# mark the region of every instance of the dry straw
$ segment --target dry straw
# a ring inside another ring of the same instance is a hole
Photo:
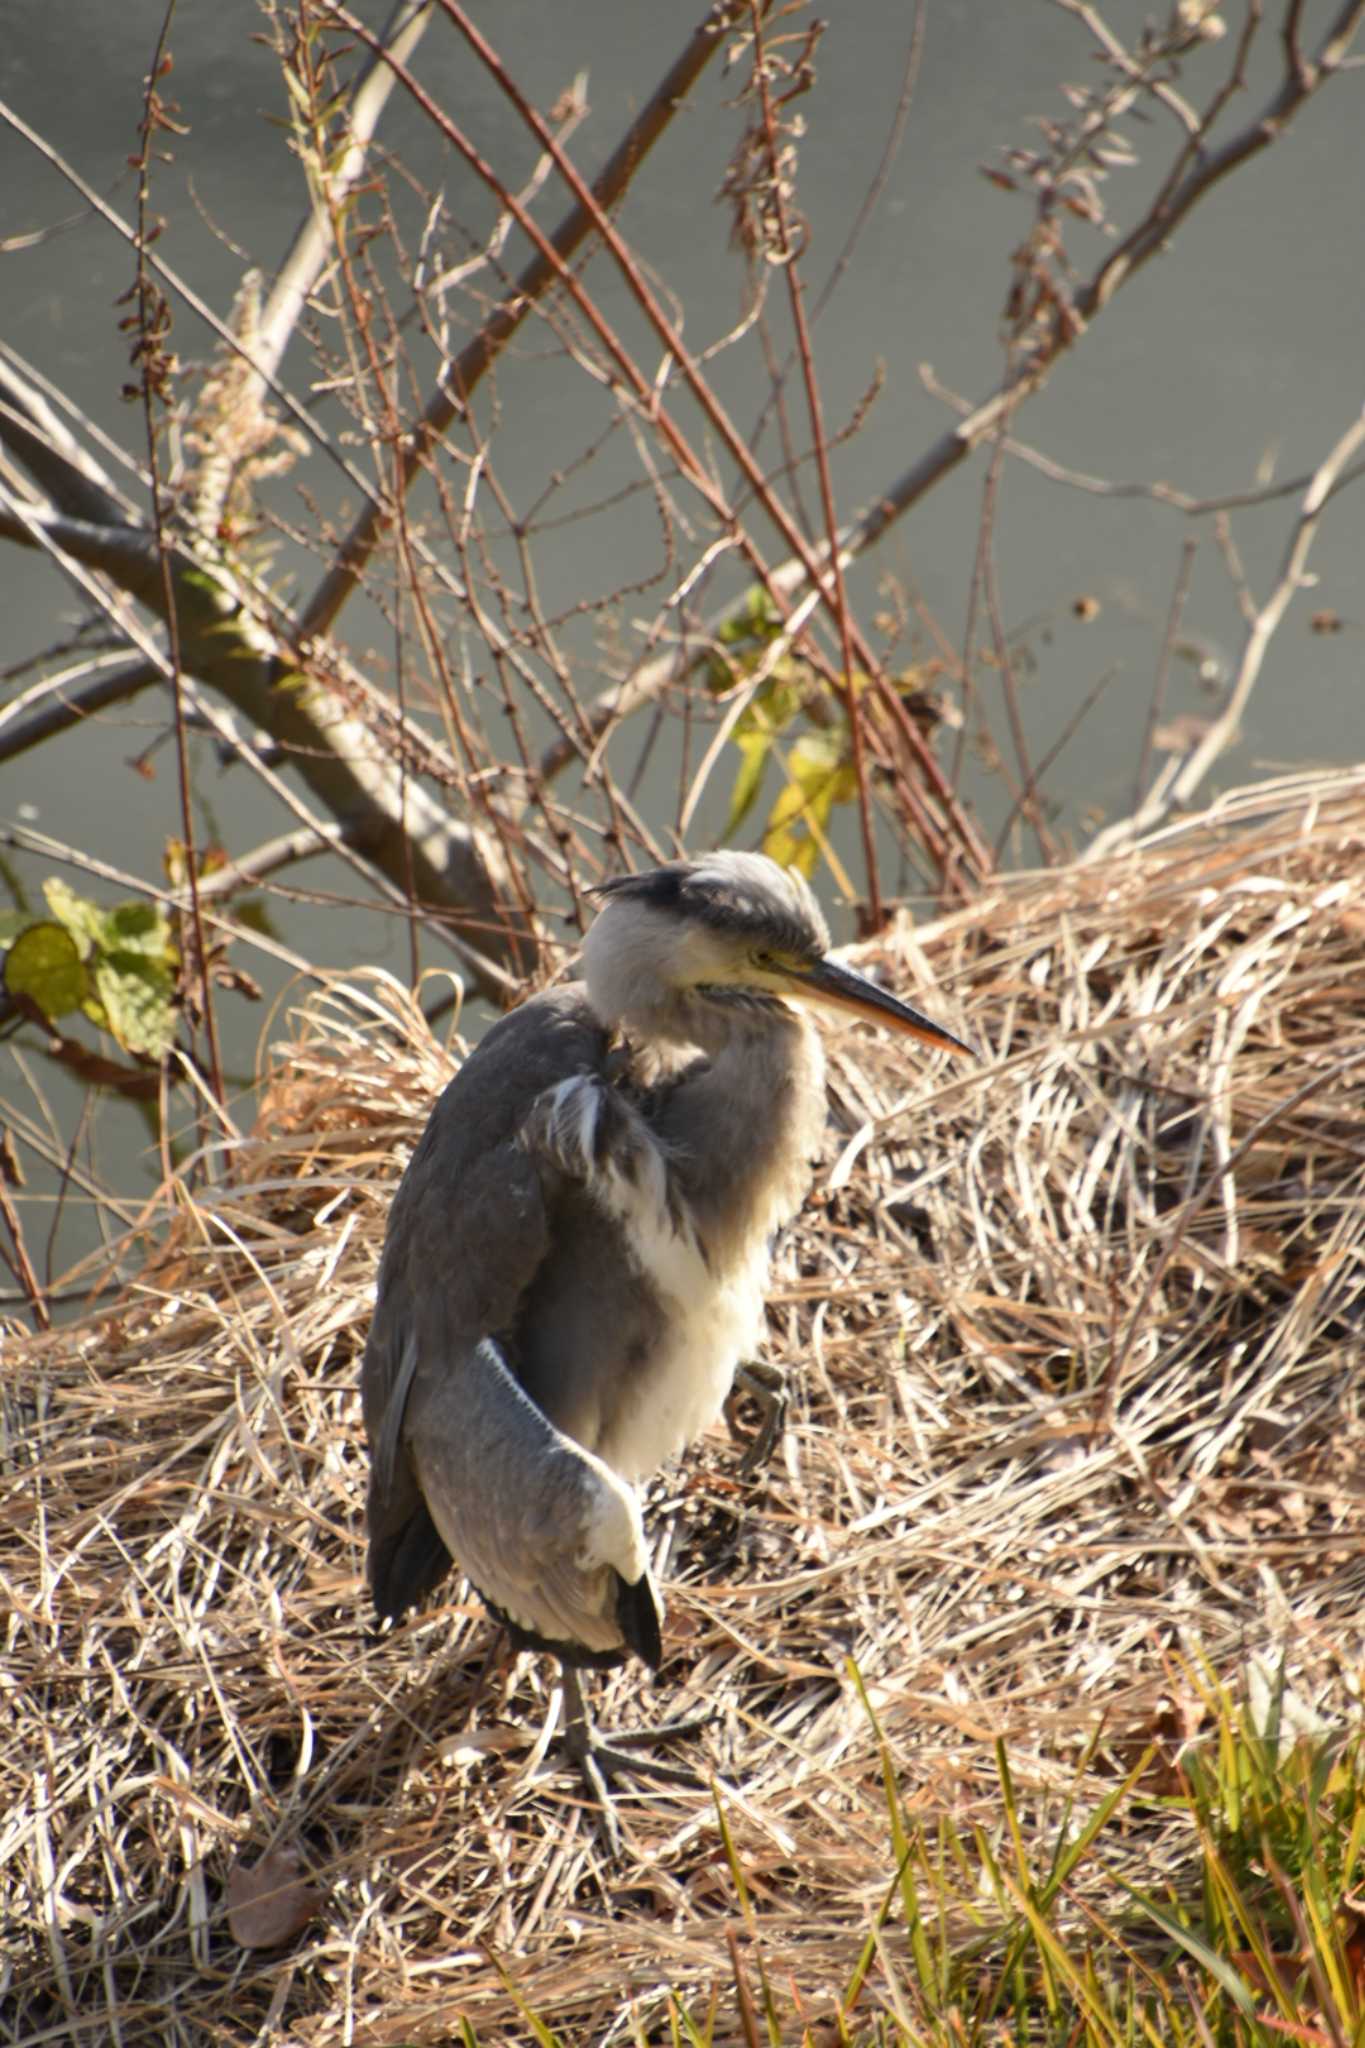
[[[598,1692],[604,1719],[709,1710],[696,1761],[715,1777],[770,1979],[815,2019],[847,1978],[893,1867],[877,1739],[848,1667],[857,1663],[913,1817],[1000,1824],[994,1743],[1005,1742],[1025,1830],[1055,1824],[1057,1792],[1077,1781],[1093,1806],[1148,1742],[1180,1723],[1182,1672],[1239,1673],[1285,1654],[1296,1696],[1331,1721],[1355,1716],[1365,1596],[1360,1399],[1365,1317],[1365,774],[1293,778],[1238,794],[1120,858],[1005,883],[960,916],[883,944],[880,962],[988,1049],[980,1069],[915,1066],[898,1043],[856,1031],[832,1042],[829,1136],[811,1202],[779,1254],[770,1339],[797,1386],[792,1422],[773,1470],[751,1487],[719,1431],[653,1487],[648,1510],[668,1587],[667,1663],[656,1690],[626,1672]],[[573,2042],[651,2035],[665,1984],[699,2006],[729,1977],[725,1933],[743,1917],[709,1789],[625,1790],[626,1865],[605,1864],[600,1830],[545,1738],[555,1674],[531,1657],[483,1664],[493,1630],[461,1583],[395,1633],[374,1634],[362,1592],[364,1456],[354,1384],[385,1213],[406,1150],[450,1062],[403,991],[381,975],[357,977],[298,1010],[271,1069],[260,1125],[212,1195],[181,1193],[175,1225],[118,1303],[77,1327],[5,1340],[5,1717],[0,1742],[1,2034],[14,2043],[396,2043],[526,2034],[510,1989]],[[228,1917],[229,1880],[273,1849],[294,1852],[317,1895],[315,1917],[279,1949],[242,1946]],[[1182,1818],[1155,1809],[1108,1845],[1107,1869],[1147,1884],[1186,1854]]]

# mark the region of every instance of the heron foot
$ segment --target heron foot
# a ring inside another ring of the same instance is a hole
[[[588,1712],[576,1669],[564,1668],[565,1727],[562,1745],[566,1756],[577,1766],[591,1799],[600,1807],[613,1855],[620,1855],[621,1839],[611,1787],[616,1776],[643,1774],[694,1790],[704,1785],[698,1772],[644,1752],[663,1742],[692,1737],[706,1726],[711,1716],[677,1720],[648,1728],[615,1732],[606,1738],[599,1734]]]
[[[756,1430],[749,1434],[739,1469],[742,1477],[750,1477],[769,1462],[783,1432],[788,1405],[787,1379],[783,1368],[770,1361],[752,1360],[741,1363],[736,1370],[731,1390],[724,1405],[725,1419],[733,1441],[744,1442],[746,1437],[736,1422],[735,1411],[738,1400],[746,1395],[759,1407],[760,1417]]]

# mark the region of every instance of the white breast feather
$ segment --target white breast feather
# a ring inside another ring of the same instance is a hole
[[[614,1469],[633,1480],[646,1476],[685,1448],[717,1419],[732,1385],[736,1365],[756,1352],[764,1327],[764,1303],[769,1263],[769,1228],[756,1226],[739,1261],[723,1274],[716,1274],[703,1259],[689,1221],[670,1214],[666,1163],[656,1145],[648,1141],[634,1156],[643,1170],[633,1184],[610,1163],[593,1177],[592,1194],[625,1230],[634,1259],[662,1297],[667,1330],[662,1349],[649,1363],[648,1397],[608,1422],[598,1450]]]

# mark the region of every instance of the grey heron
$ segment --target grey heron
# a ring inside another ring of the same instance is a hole
[[[372,1462],[368,1499],[369,1582],[378,1613],[395,1619],[435,1587],[453,1561],[519,1645],[552,1652],[563,1665],[569,1743],[595,1793],[606,1802],[600,1771],[625,1761],[591,1732],[577,1667],[613,1667],[632,1653],[656,1669],[661,1659],[661,1605],[650,1569],[636,1486],[716,1420],[762,1332],[771,1240],[804,1201],[825,1116],[823,1047],[803,1005],[834,1005],[943,1049],[972,1050],[928,1017],[829,957],[829,932],[809,884],[761,855],[724,851],[607,882],[583,949],[583,981],[530,998],[489,1030],[438,1099],[392,1203],[361,1380]]]

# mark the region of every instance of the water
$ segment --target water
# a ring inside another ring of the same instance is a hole
[[[1365,284],[1359,194],[1365,187],[1365,73],[1339,78],[1284,139],[1213,194],[1019,415],[1018,433],[1058,463],[1113,479],[1166,480],[1193,494],[1225,493],[1314,468],[1360,406]],[[1029,228],[1030,208],[978,175],[1004,143],[1029,144],[1032,116],[1064,113],[1056,82],[1098,77],[1075,20],[1043,2],[994,7],[929,0],[923,60],[904,145],[847,276],[816,331],[827,420],[837,430],[880,377],[871,423],[832,458],[842,509],[873,499],[952,417],[919,379],[920,364],[974,400],[997,383],[1009,254]],[[1067,490],[1017,462],[1006,467],[995,528],[1003,617],[1029,650],[1019,677],[1031,748],[1046,751],[1101,676],[1116,679],[1049,779],[1063,833],[1126,809],[1187,524],[1170,508]],[[277,69],[251,6],[199,0],[173,17],[171,93],[189,130],[156,173],[155,204],[170,224],[160,247],[189,282],[225,313],[246,257],[271,268],[287,246],[303,203]],[[128,355],[118,302],[134,274],[129,248],[80,210],[70,189],[11,133],[0,135],[0,215],[7,238],[52,230],[4,253],[4,333],[107,432],[138,445],[140,416],[118,400]],[[4,96],[127,215],[142,81],[162,18],[161,0],[17,10],[6,41]],[[1350,759],[1365,747],[1361,676],[1359,511],[1349,497],[1326,520],[1311,563],[1317,579],[1276,637],[1239,746],[1219,764],[1216,784],[1249,779],[1263,764]],[[155,784],[126,765],[164,731],[163,703],[151,694],[6,768],[4,808],[136,875],[158,877],[165,836],[178,830],[171,749],[154,753]],[[647,167],[629,198],[624,221],[645,263],[684,307],[693,347],[726,333],[744,311],[744,282],[728,251],[729,216],[713,199],[738,130],[732,80],[713,69]],[[820,48],[799,163],[812,289],[827,275],[875,172],[901,89],[911,10],[870,5],[836,10]],[[584,70],[592,113],[571,145],[581,166],[598,163],[682,40],[678,9],[623,0],[563,8],[506,0],[479,17],[531,97],[546,107]],[[977,542],[983,468],[979,459],[904,519],[854,581],[866,618],[885,575],[919,591],[952,640],[960,641]],[[497,470],[514,504],[533,503],[553,465],[571,463],[587,436],[579,373],[545,363],[549,337],[532,326],[498,377]],[[271,902],[280,939],[324,966],[373,961],[407,973],[406,930],[388,914],[306,900],[313,891],[355,898],[354,876],[330,860],[292,875],[306,899]],[[541,600],[551,615],[616,587],[658,556],[657,534],[634,500],[617,515],[561,526],[537,561]],[[1206,715],[1245,629],[1209,523],[1203,521],[1167,713]],[[511,178],[528,174],[534,154],[446,23],[435,24],[419,62],[431,90]],[[70,590],[39,557],[0,547],[5,665],[52,643],[76,608]],[[195,770],[202,826],[239,854],[288,823],[258,784],[201,748]],[[493,203],[401,100],[381,134],[479,235],[492,224]],[[160,1168],[139,1113],[117,1104],[101,1111],[91,1166],[133,1194],[146,1193]],[[81,1113],[79,1091],[39,1056],[5,1078],[4,1096],[64,1149]],[[1263,598],[1279,570],[1292,500],[1237,515],[1233,530],[1251,588]],[[57,1273],[92,1241],[92,1212],[70,1201],[50,1246],[52,1182],[37,1173],[30,1192],[39,1263]],[[725,404],[747,426],[765,396],[759,356],[737,348],[709,365]],[[1169,149],[1169,135],[1128,122],[1145,164],[1108,182],[1115,217],[1127,222]],[[229,1066],[244,1083],[255,1062],[262,1010],[228,997],[222,1012]],[[379,613],[357,604],[342,619],[350,651],[383,664],[393,648]],[[663,828],[676,807],[677,756],[659,752],[641,806]],[[597,622],[588,617],[563,629],[588,695],[603,660]],[[606,311],[638,338],[625,291],[599,254],[587,274]],[[275,497],[292,513],[298,484],[335,505],[335,477],[314,458]],[[1272,34],[1231,119],[1244,121],[1269,88],[1279,48]],[[992,829],[1008,808],[1000,786],[969,760],[967,785]],[[720,827],[731,769],[726,763],[696,823],[698,843]],[[186,357],[206,359],[212,342],[182,311],[173,338]],[[1077,224],[1068,243],[1083,273],[1101,257],[1103,238]],[[35,900],[48,862],[13,855],[12,879]],[[1191,93],[1227,58],[1212,47],[1183,82]],[[272,998],[287,977],[268,962],[244,958]],[[621,606],[621,644],[657,599]],[[317,566],[288,550],[282,562],[309,589]],[[1313,634],[1312,613],[1340,613],[1345,631]],[[1108,17],[1121,33],[1147,11],[1121,4]],[[622,739],[612,760],[628,768],[640,741]],[[300,389],[307,365],[296,352],[285,369]],[[1309,44],[1328,8],[1308,6]],[[794,393],[794,439],[807,441]]]

